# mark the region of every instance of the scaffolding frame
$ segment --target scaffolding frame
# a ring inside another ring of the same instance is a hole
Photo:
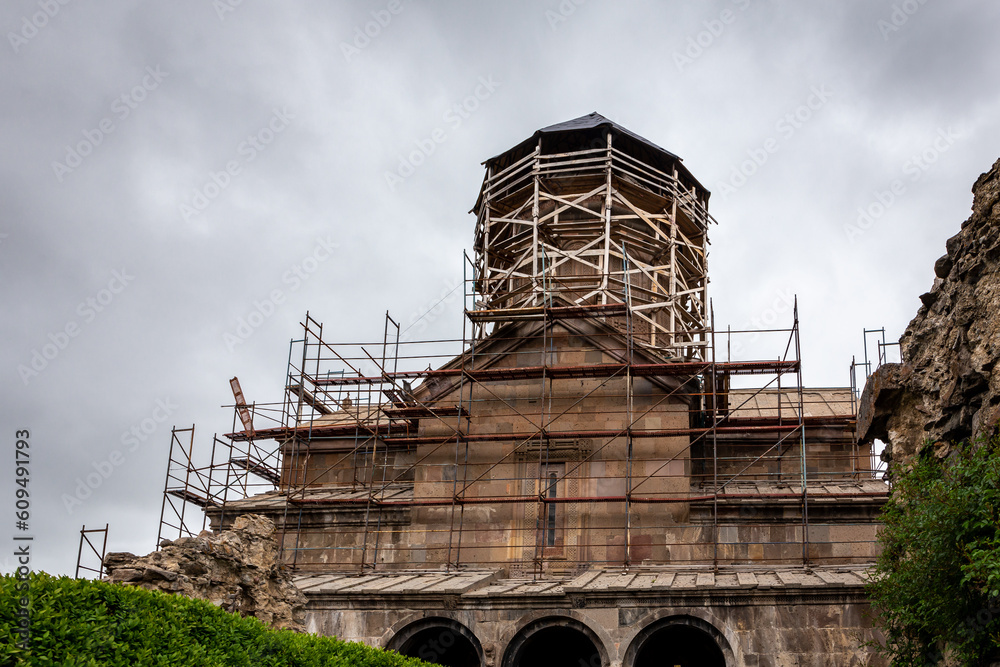
[[[209,527],[209,510],[217,510],[222,521],[228,517],[227,510],[232,502],[277,489],[281,480],[280,445],[264,448],[256,438],[252,425],[254,417],[259,415],[276,423],[281,423],[266,408],[259,410],[257,404],[245,404],[237,379],[231,380],[237,401],[231,407],[233,411],[233,433],[239,433],[240,438],[213,436],[210,451],[206,459],[196,456],[195,426],[172,430],[156,546],[160,547],[163,541],[196,536]],[[237,422],[244,427],[241,432],[236,429]],[[190,515],[193,506],[199,514]]]
[[[308,313],[302,323],[303,336],[290,345],[284,400],[279,404],[251,404],[239,399],[233,406],[233,430],[224,440],[214,436],[209,460],[199,463],[194,455],[194,428],[173,430],[158,543],[173,529],[180,536],[195,535],[197,526],[185,513],[187,503],[205,510],[200,527],[204,530],[209,514],[218,529],[244,511],[263,485],[268,498],[280,498],[279,541],[283,560],[295,570],[316,570],[315,551],[360,551],[360,561],[352,556],[348,569],[371,572],[383,567],[379,557],[398,546],[388,535],[394,512],[443,507],[447,512],[438,529],[449,534],[441,566],[456,571],[477,561],[464,556],[483,529],[467,523],[467,509],[487,505],[521,504],[535,519],[535,526],[521,529],[532,553],[519,560],[523,574],[541,578],[552,560],[540,538],[556,507],[582,503],[622,505],[622,557],[607,564],[629,568],[638,562],[633,519],[646,508],[670,504],[707,507],[713,568],[739,561],[724,533],[733,530],[732,503],[792,502],[802,521],[798,534],[801,564],[823,560],[810,550],[810,463],[806,433],[809,428],[853,426],[857,396],[850,390],[849,413],[809,417],[801,373],[798,304],[794,303],[791,328],[760,331],[715,331],[713,313],[708,360],[651,362],[636,355],[650,348],[633,344],[627,309],[624,330],[610,333],[623,347],[616,363],[558,364],[557,350],[566,334],[556,334],[553,325],[570,321],[602,322],[611,316],[602,305],[577,307],[545,306],[535,316],[541,327],[523,337],[540,341],[540,364],[497,368],[479,362],[489,355],[481,349],[492,339],[415,341],[412,345],[461,345],[461,354],[435,369],[434,360],[451,354],[405,355],[398,323],[387,313],[381,342],[351,345],[355,356],[323,339],[323,326]],[[548,493],[545,489],[568,488],[574,477],[621,441],[625,445],[622,493],[589,496]],[[625,425],[618,428],[560,429],[557,424],[573,410],[597,396],[623,398]],[[401,492],[423,466],[448,447],[454,449],[450,494],[419,499]],[[501,497],[480,495],[476,487],[530,450],[538,464],[530,467],[535,491]],[[317,548],[307,514],[320,508],[358,515],[353,525],[321,527],[324,532],[360,533],[359,544]],[[700,402],[692,411],[705,421],[682,428],[640,428],[640,422],[661,406],[686,394]],[[784,336],[782,354],[770,360],[731,360],[732,339],[743,334]],[[488,401],[503,403],[510,415],[533,428],[505,433],[475,433],[477,406]],[[639,475],[634,470],[647,462],[633,455],[635,444],[648,438],[688,438],[685,446]],[[662,472],[683,461],[700,462],[701,472],[691,471],[691,491],[669,495],[648,490]],[[523,409],[506,400],[499,389],[509,382],[537,381],[538,412]],[[778,462],[778,491],[731,492],[759,473],[754,469]],[[640,409],[635,406],[635,381],[676,380],[674,388]],[[447,405],[419,399],[419,382],[455,382],[457,400]],[[550,409],[554,383],[576,378],[593,383],[570,402]],[[470,452],[481,443],[513,442],[511,450],[488,465],[471,465]],[[778,400],[771,417],[752,419],[731,417],[768,392]],[[734,458],[732,442],[720,451],[720,441],[746,436],[771,437],[766,447]],[[575,460],[558,459],[559,443],[585,438],[599,443]],[[875,468],[863,469],[855,438],[847,478],[871,479]],[[352,444],[324,462],[316,447],[331,438],[346,439]],[[331,484],[325,477],[348,462],[351,476],[347,483]],[[732,389],[731,381],[738,378],[762,378],[755,389]],[[792,480],[782,461],[798,450],[797,480]],[[442,427],[436,435],[423,434],[417,424],[421,418]],[[550,484],[543,477],[557,458],[563,467]],[[354,496],[321,495],[316,492],[346,487]],[[474,272],[465,298],[466,304],[475,303]],[[393,462],[399,451],[413,454],[406,466]],[[616,382],[624,383],[622,395],[606,394]],[[864,500],[866,493],[850,492],[840,495]],[[474,317],[467,317],[463,334],[469,334]],[[725,359],[716,349],[724,336]],[[278,443],[272,449],[260,445],[265,439]],[[624,303],[631,302],[626,280]],[[418,362],[426,370],[408,370]],[[342,418],[332,426],[323,419]]]
[[[361,532],[360,546],[331,548],[361,551],[360,572],[380,569],[379,555],[388,547],[382,543],[388,514],[403,508],[446,508],[448,516],[440,523],[449,536],[442,566],[454,570],[469,564],[461,555],[467,543],[466,508],[477,506],[517,503],[534,506],[537,534],[552,505],[582,502],[623,504],[623,568],[633,565],[633,508],[668,503],[710,503],[713,567],[732,562],[720,549],[732,547],[719,536],[731,525],[721,516],[720,502],[793,500],[801,517],[799,537],[803,565],[816,560],[810,551],[810,486],[806,429],[828,425],[853,426],[854,412],[822,418],[807,417],[800,357],[798,303],[794,303],[792,327],[764,332],[785,335],[783,355],[773,360],[729,360],[730,340],[743,332],[730,330],[710,335],[709,359],[703,361],[639,363],[626,327],[624,359],[618,364],[553,365],[551,352],[542,353],[543,364],[500,369],[477,369],[477,354],[486,341],[474,335],[463,339],[461,352],[450,365],[422,370],[400,370],[403,359],[413,365],[414,357],[400,354],[399,326],[387,312],[382,342],[353,345],[361,349],[354,357],[322,339],[322,325],[307,314],[303,328],[301,362],[290,363],[282,426],[255,430],[255,438],[273,438],[283,443],[286,452],[281,489],[284,502],[281,525],[283,558],[295,569],[313,570],[316,563],[300,562],[300,556],[318,548],[306,543],[305,513],[320,506],[345,511],[352,507],[363,513],[358,526],[343,529]],[[583,458],[566,465],[555,484],[562,484],[620,437],[626,441],[625,493],[596,497],[556,497],[540,492],[554,442],[582,437],[604,440]],[[536,427],[532,430],[502,434],[473,434],[476,400],[504,401],[491,384],[538,379],[539,404],[544,406],[553,381],[576,377],[596,380],[595,386],[562,411],[529,413],[507,403],[512,415]],[[625,380],[625,429],[555,430],[551,426],[569,411],[616,380]],[[707,424],[681,429],[636,429],[637,422],[693,381],[699,381]],[[643,485],[698,446],[707,448],[703,459],[711,462],[699,492],[669,496],[643,493]],[[497,498],[477,495],[476,485],[532,446],[537,450],[534,493]],[[400,497],[400,486],[444,447],[454,447],[454,470],[450,495],[423,499]],[[727,489],[740,485],[746,472],[768,460],[781,459],[798,449],[797,484],[780,493],[731,494]],[[637,439],[688,436],[688,444],[653,470],[637,477],[633,473],[633,445]],[[767,448],[740,461],[741,468],[724,473],[720,468],[719,438],[772,433],[775,439]],[[541,350],[554,349],[548,324],[569,319],[600,320],[609,316],[601,305],[590,307],[545,306],[539,309]],[[657,403],[639,412],[633,406],[633,383],[637,378],[684,378]],[[777,418],[733,425],[729,416],[768,391],[777,392]],[[429,404],[415,397],[413,383],[447,379],[457,383],[456,405]],[[351,459],[353,497],[316,497],[315,490],[330,487],[322,478]],[[470,448],[480,442],[515,442],[509,453],[476,473],[469,464]],[[354,443],[323,465],[310,462],[317,441],[345,435]],[[771,376],[761,387],[738,395],[739,404],[719,407],[736,394],[727,387],[731,377]],[[532,577],[542,576],[547,557],[536,535],[530,560]],[[435,436],[421,435],[413,423],[416,418],[429,419],[446,430]],[[408,451],[418,455],[404,468],[392,468],[391,452]],[[864,478],[855,448],[845,478]],[[726,336],[727,359],[716,358],[717,338]],[[334,415],[349,418],[335,426],[324,425],[322,418]],[[842,497],[865,498],[865,493],[843,493]],[[466,304],[475,299],[474,289],[466,294]],[[330,363],[341,366],[335,372],[323,368]],[[436,346],[449,341],[423,341]],[[627,280],[624,301],[629,301]]]
[[[324,325],[306,312],[300,338],[290,341],[282,402],[249,405],[235,381],[233,432],[215,439],[205,468],[192,458],[193,426],[187,446],[173,434],[165,497],[194,502],[221,529],[241,511],[265,511],[278,523],[281,559],[294,570],[369,572],[410,567],[499,567],[532,579],[597,563],[627,569],[645,563],[713,567],[766,562],[805,565],[865,560],[875,536],[850,537],[858,527],[875,529],[864,513],[885,497],[855,437],[856,386],[842,388],[806,391],[803,384],[797,298],[789,327],[750,332],[717,329],[708,290],[708,193],[674,156],[614,126],[544,132],[490,161],[477,202],[474,256],[465,255],[462,337],[404,342],[400,324],[386,311],[381,341],[331,343],[324,338]],[[773,338],[778,355],[733,360],[732,339],[747,334]],[[270,486],[262,496],[240,479],[261,478]],[[842,520],[830,507],[851,506]],[[184,508],[174,522],[185,531]]]
[[[864,361],[860,362],[853,356],[850,367],[850,375],[852,402],[852,409],[856,415],[863,387],[858,380],[858,369],[863,367],[865,375],[865,381],[880,367],[889,362],[889,350],[894,347],[901,363],[902,352],[900,342],[886,342],[886,327],[881,327],[877,329],[864,329],[862,333],[863,337]],[[888,465],[880,459],[880,454],[871,446],[870,451],[870,469],[879,475],[888,480]],[[869,342],[871,334],[875,334],[875,360],[870,359]],[[858,435],[855,431],[854,442],[855,450],[858,446]]]
[[[637,323],[644,330],[638,334],[646,343],[672,349],[676,357],[702,359],[707,345],[708,300],[707,287],[708,226],[715,221],[707,210],[708,195],[692,178],[683,176],[678,160],[665,171],[615,146],[616,133],[609,128],[593,143],[569,151],[539,135],[531,152],[506,166],[490,161],[476,206],[475,255],[476,290],[480,299],[471,316],[475,338],[488,336],[491,322],[532,315],[556,296],[569,306],[604,305],[607,313],[628,311],[630,337],[637,337]]]
[[[87,529],[85,524],[81,526],[79,546],[74,578],[79,580],[81,571],[96,574],[98,579],[103,577],[109,526],[106,522],[105,528]],[[102,534],[103,538],[100,549],[90,540],[92,534]],[[90,560],[92,557],[96,557],[98,564],[94,567],[84,564],[84,559]],[[87,551],[85,556],[84,549],[86,543]]]

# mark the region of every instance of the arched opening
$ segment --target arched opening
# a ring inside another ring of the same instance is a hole
[[[503,661],[503,667],[601,667],[607,664],[603,654],[599,647],[599,641],[593,633],[580,622],[566,618],[554,618],[537,621],[520,632],[509,645]]]
[[[470,630],[458,622],[444,618],[427,618],[409,625],[398,632],[389,643],[387,647],[401,654],[450,667],[481,667],[483,663],[481,644]]]
[[[628,667],[727,667],[726,655],[707,624],[696,619],[680,618],[665,621],[649,627],[638,635],[627,652],[624,664]]]

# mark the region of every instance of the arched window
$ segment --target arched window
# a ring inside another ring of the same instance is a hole
[[[731,658],[727,662],[728,645],[718,630],[705,621],[693,617],[679,616],[669,618],[653,623],[638,634],[626,652],[622,667],[726,667],[733,664]]]
[[[483,652],[480,642],[467,627],[456,621],[445,618],[424,618],[403,628],[389,641],[387,648],[394,650],[401,654],[448,667],[483,667]]]
[[[594,633],[582,623],[574,619],[562,617],[552,617],[538,620],[521,630],[509,644],[504,655],[502,667],[607,667],[606,653],[600,645],[600,641]]]

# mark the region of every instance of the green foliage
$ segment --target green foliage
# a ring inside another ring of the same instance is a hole
[[[53,577],[43,573],[31,573],[27,582],[30,617],[30,643],[27,650],[20,647],[18,630],[24,582],[9,574],[0,578],[0,665],[159,666],[177,665],[241,667],[317,667],[331,665],[337,667],[428,667],[428,663],[359,644],[285,630],[273,630],[258,620],[227,613],[208,602],[102,582]]]
[[[898,667],[924,667],[937,664],[943,652],[964,665],[979,666],[1000,647],[1000,439],[960,446],[944,463],[925,451],[908,470],[899,471],[882,517],[885,525],[879,536],[882,550],[868,591],[887,642],[882,652]]]

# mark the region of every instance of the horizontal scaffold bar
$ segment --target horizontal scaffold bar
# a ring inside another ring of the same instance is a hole
[[[622,503],[627,502],[639,504],[694,503],[716,500],[716,495],[642,496],[624,496],[626,495],[552,498],[535,495],[523,495],[521,496],[432,498],[407,500],[382,500],[375,497],[335,498],[300,498],[290,497],[287,502],[298,505],[366,505],[370,503],[376,506],[425,507],[464,505],[533,503],[554,504],[581,503]],[[806,493],[723,494],[718,496],[719,501],[743,502],[751,500],[801,500],[805,494],[812,500],[835,499],[882,499],[888,496],[888,492],[840,492],[836,493],[807,491]]]
[[[216,498],[203,495],[195,492],[187,488],[169,489],[165,492],[175,497],[203,508],[220,506],[221,504]]]
[[[612,438],[630,436],[634,438],[647,438],[705,434],[714,430],[711,426],[683,429],[586,430],[561,431],[547,430],[531,433],[445,434],[434,436],[410,436],[405,429],[385,423],[373,424],[307,425],[256,430],[254,436],[258,439],[289,438],[296,435],[313,439],[356,436],[360,434],[366,437],[377,435],[388,445],[409,446],[460,441],[473,442],[525,441],[542,439],[557,440],[581,438]],[[757,417],[732,419],[722,418],[719,426],[714,429],[717,435],[738,434],[789,432],[799,428],[798,417],[791,414],[781,420]],[[816,416],[806,416],[803,421],[804,427],[835,426],[853,426],[855,415]],[[248,439],[244,433],[239,432],[226,435],[233,440]]]
[[[409,446],[459,441],[464,442],[489,442],[528,441],[541,439],[554,440],[581,439],[604,439],[622,437],[630,437],[634,439],[670,437],[706,434],[713,431],[720,435],[751,433],[771,433],[790,432],[799,429],[801,425],[796,421],[788,420],[784,423],[721,426],[678,429],[579,430],[565,431],[544,430],[532,433],[445,434],[438,436],[387,437],[382,440],[388,445]],[[845,416],[846,421],[854,418]],[[809,427],[814,424],[806,423]]]
[[[555,319],[562,319],[596,317],[610,315],[623,315],[627,313],[629,307],[623,303],[613,303],[611,304],[601,304],[574,306],[540,307],[522,307],[466,311],[466,315],[474,322],[518,320]]]
[[[414,406],[387,407],[383,408],[384,414],[390,418],[411,419],[434,417],[442,417],[457,416],[468,417],[469,413],[466,409],[458,406],[444,406],[434,407],[414,405]]]
[[[398,379],[413,379],[464,376],[471,381],[494,381],[535,379],[545,377],[556,379],[565,378],[588,378],[607,377],[628,372],[634,377],[693,376],[714,370],[719,374],[742,375],[762,375],[792,373],[799,371],[799,360],[781,361],[720,362],[676,362],[641,364],[620,363],[564,366],[535,366],[475,369],[449,368],[432,370],[387,372],[379,376],[356,376],[306,377],[316,386],[390,383]]]
[[[263,462],[246,457],[237,457],[229,459],[229,463],[235,467],[244,469],[249,472],[270,482],[275,485],[279,484],[281,476],[277,470]]]

